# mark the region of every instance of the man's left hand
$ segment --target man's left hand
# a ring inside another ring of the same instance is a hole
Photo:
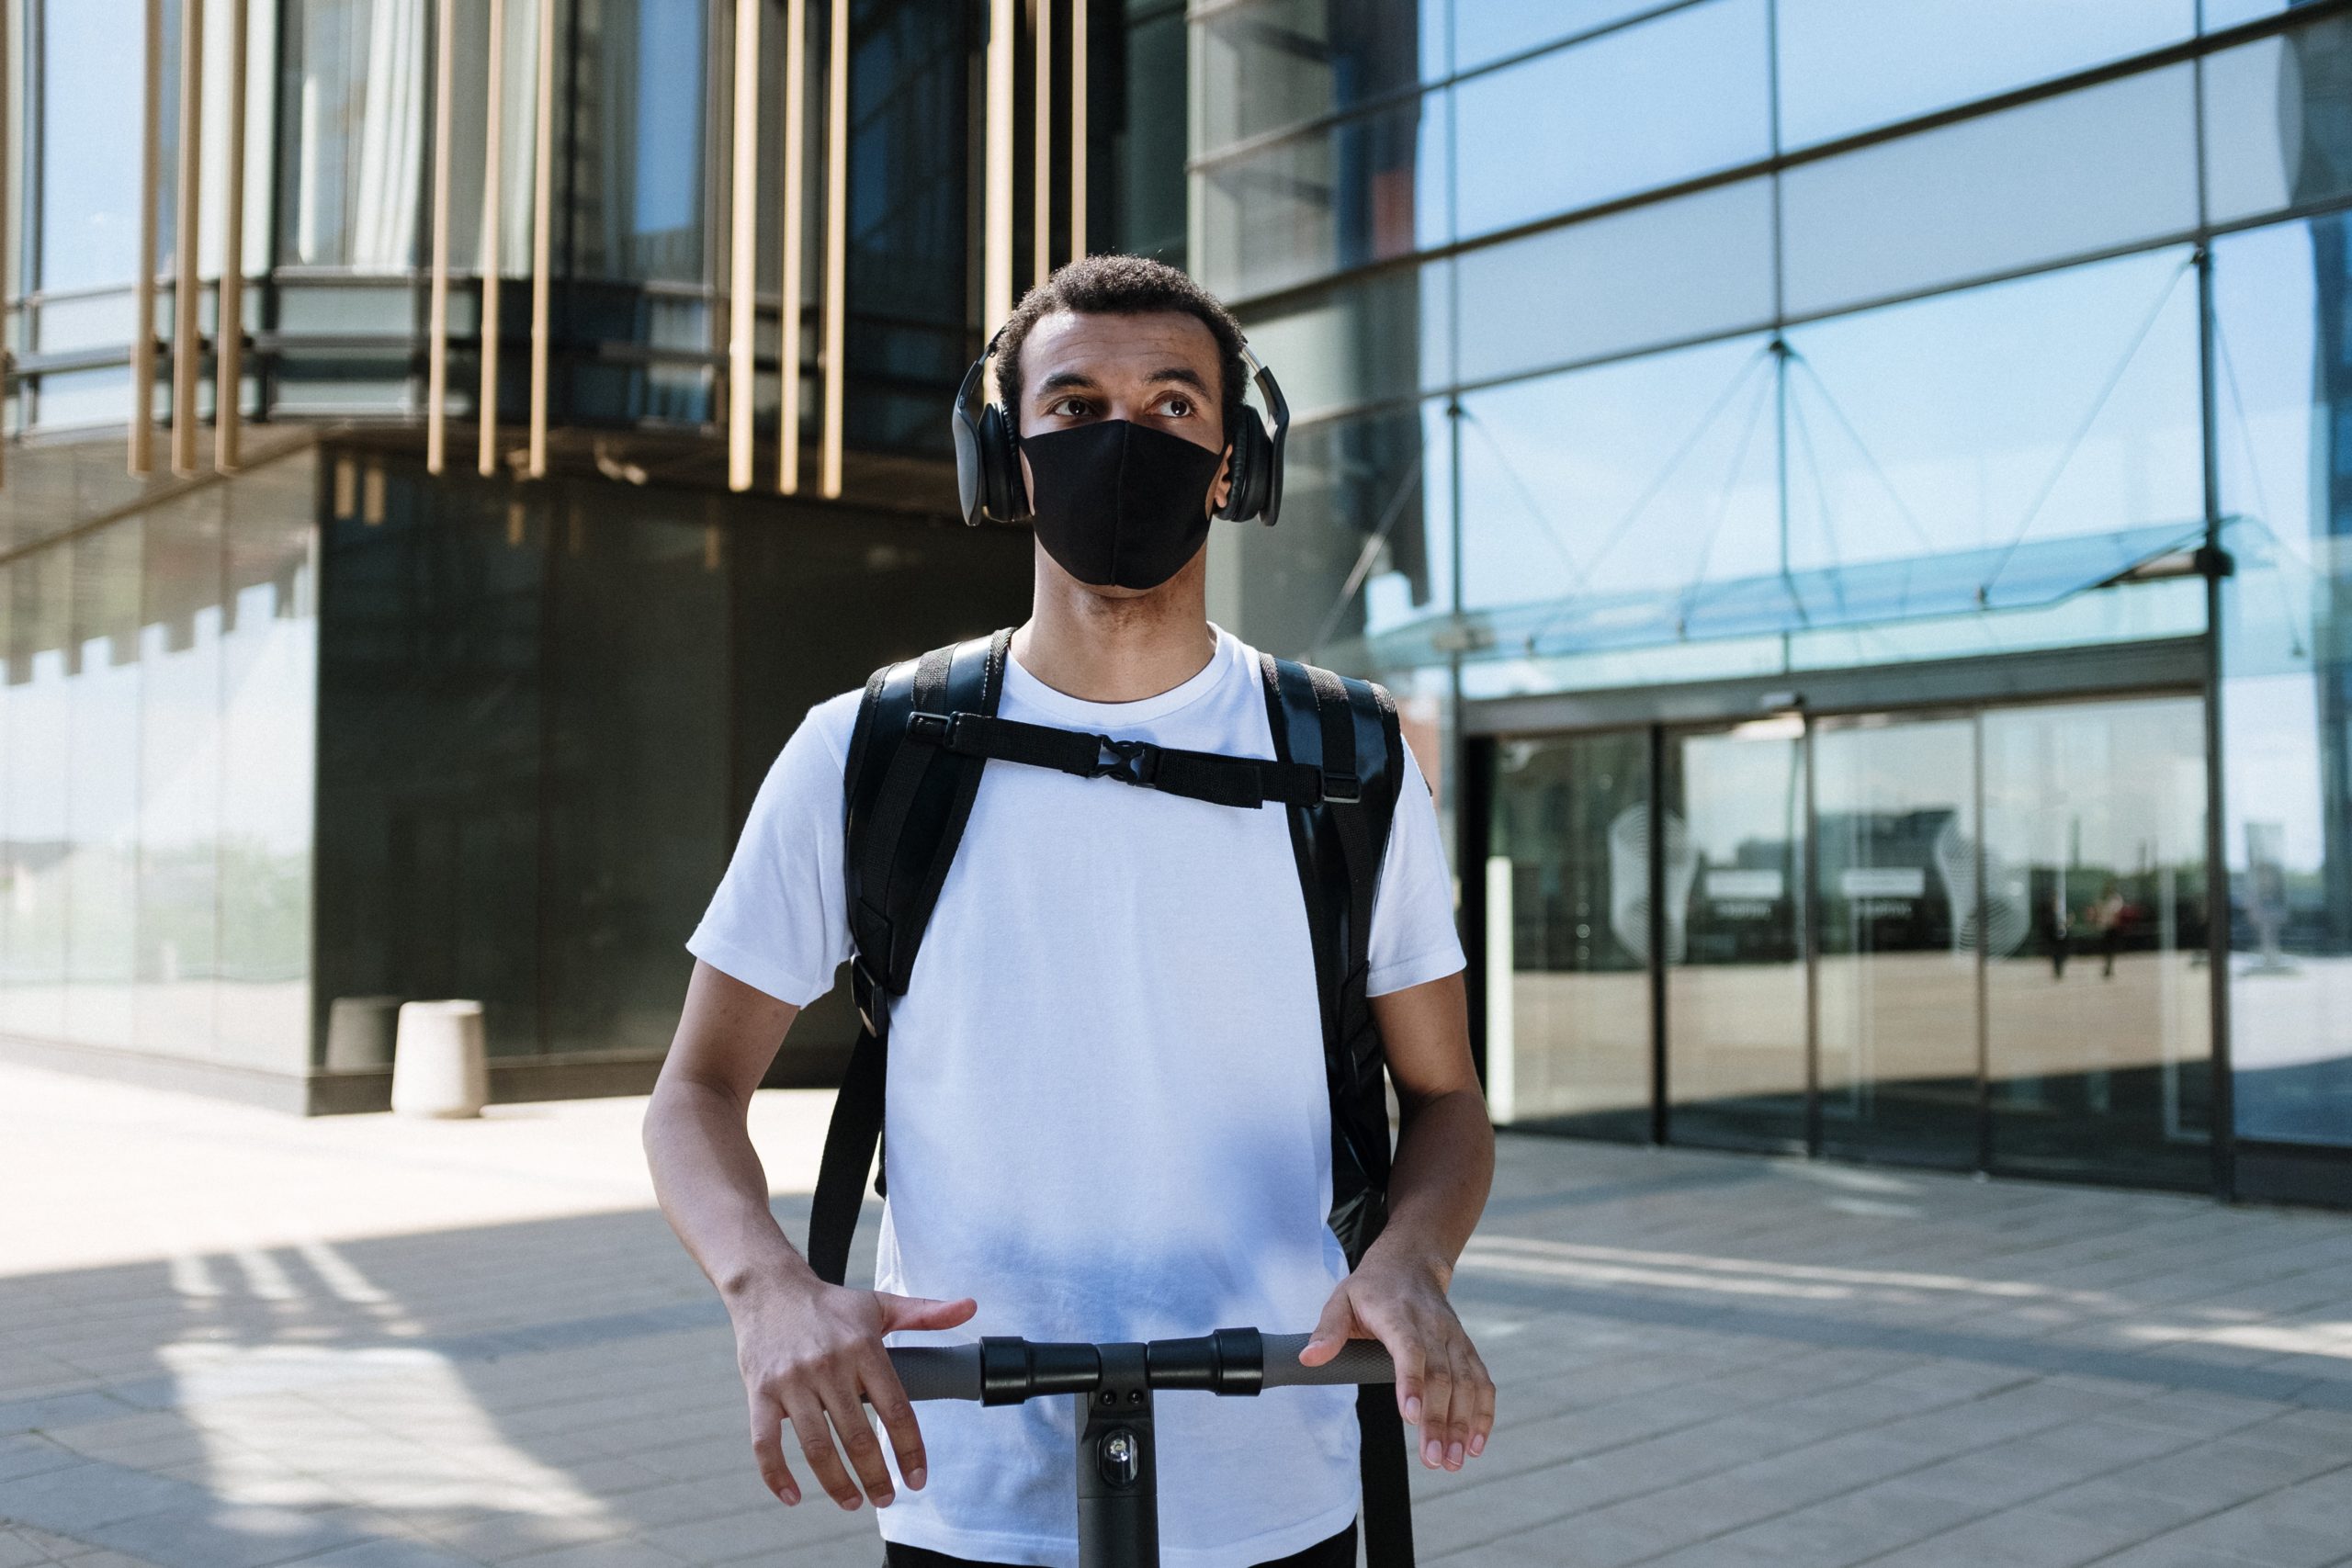
[[[1396,1368],[1396,1392],[1404,1420],[1421,1428],[1421,1461],[1429,1467],[1458,1472],[1468,1459],[1482,1453],[1492,1429],[1497,1399],[1494,1382],[1448,1300],[1445,1290],[1450,1271],[1442,1262],[1415,1260],[1384,1250],[1376,1242],[1355,1270],[1335,1289],[1299,1361],[1316,1367],[1331,1360],[1348,1338],[1375,1338],[1388,1349]]]

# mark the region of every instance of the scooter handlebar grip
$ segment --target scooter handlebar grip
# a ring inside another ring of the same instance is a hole
[[[1374,1339],[1350,1338],[1329,1362],[1315,1367],[1302,1365],[1297,1357],[1312,1337],[1306,1334],[1264,1335],[1264,1388],[1283,1386],[1383,1383],[1395,1382],[1394,1364],[1386,1348]]]
[[[982,1393],[981,1346],[976,1342],[963,1345],[891,1348],[888,1352],[907,1396],[913,1401],[942,1400],[980,1400]]]

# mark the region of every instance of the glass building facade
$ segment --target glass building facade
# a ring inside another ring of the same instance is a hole
[[[1191,256],[1200,276],[1234,303],[1298,415],[1282,526],[1217,536],[1213,608],[1263,646],[1381,676],[1430,743],[1475,953],[1474,1013],[1497,1121],[1573,1133],[2297,1197],[2352,1200],[2352,816],[2346,625],[2352,388],[2352,19],[2340,6],[2236,0],[1228,0],[1192,10]]]
[[[142,96],[143,0],[7,0],[0,260],[9,354],[0,425],[0,1054],[321,1111],[382,1106],[399,1003],[454,996],[481,1000],[497,1098],[644,1089],[673,1031],[690,964],[682,945],[718,880],[761,777],[808,707],[899,657],[1019,620],[1029,603],[1029,535],[956,519],[946,406],[985,330],[982,277],[1088,248],[1183,254],[1185,23],[1180,0],[1061,1],[1040,6],[826,0],[456,0],[446,40],[432,0],[255,0],[235,96],[233,6],[160,4],[152,102]],[[832,1083],[856,1028],[842,987],[804,1013],[771,1081]],[[785,352],[787,105],[799,103],[798,353]],[[475,471],[486,308],[500,306],[494,419]],[[785,375],[797,376],[803,470],[793,492],[778,464]],[[730,422],[749,405],[758,482],[730,473]],[[447,255],[446,378],[434,378],[433,269]],[[1014,157],[983,137],[990,92],[1013,96]],[[159,428],[143,473],[136,430],[142,338],[154,355],[143,401]],[[1036,190],[1035,139],[1083,178]],[[799,96],[787,94],[788,17],[806,21]],[[760,26],[752,94],[736,68],[746,11]],[[432,472],[424,426],[439,395],[448,460]],[[177,297],[184,237],[195,241],[193,325]],[[242,321],[224,315],[222,274],[242,276]],[[239,455],[214,445],[225,413],[243,416]],[[243,376],[218,372],[238,326]],[[989,249],[1009,211],[1016,253]]]

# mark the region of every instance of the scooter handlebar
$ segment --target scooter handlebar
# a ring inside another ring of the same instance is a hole
[[[1370,1339],[1350,1339],[1330,1361],[1317,1367],[1303,1366],[1297,1358],[1312,1336],[1304,1333],[1258,1336],[1238,1332],[1262,1344],[1261,1376],[1236,1379],[1239,1385],[1204,1382],[1198,1375],[1153,1376],[1154,1385],[1172,1388],[1214,1386],[1227,1393],[1254,1393],[1258,1387],[1381,1383],[1395,1381],[1394,1364],[1384,1345]],[[983,1344],[975,1342],[957,1345],[892,1348],[888,1353],[905,1393],[912,1401],[952,1400],[979,1401],[988,1398]],[[1099,1373],[1091,1345],[1031,1347],[1020,1341],[994,1341],[1022,1358],[1027,1370],[1045,1370],[1045,1378],[1023,1377],[1022,1388],[1009,1396],[1016,1400],[1046,1392],[1077,1392],[1092,1386]],[[1206,1345],[1207,1341],[1161,1341],[1162,1348],[1189,1349]],[[1044,1351],[1045,1360],[1028,1362],[1032,1351]]]

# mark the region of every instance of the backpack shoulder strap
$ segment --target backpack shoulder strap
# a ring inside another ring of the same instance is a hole
[[[1011,631],[1001,630],[877,671],[866,686],[854,727],[844,777],[844,870],[847,916],[853,939],[852,984],[862,1026],[829,1126],[811,1211],[808,1258],[821,1280],[842,1283],[865,1183],[885,1120],[889,1001],[908,988],[922,937],[969,816],[987,759],[947,752],[930,732],[909,723],[913,713],[960,711],[994,715],[1001,699]]]
[[[1333,1190],[1329,1223],[1352,1269],[1385,1224],[1390,1161],[1384,1049],[1367,997],[1371,925],[1380,872],[1406,768],[1398,716],[1389,694],[1376,684],[1263,654],[1260,657],[1276,757],[1318,768],[1325,777],[1322,801],[1289,807],[1291,833],[1307,911],[1321,1007],[1331,1126]],[[1413,1551],[1405,1435],[1392,1389],[1368,1385],[1358,1393],[1365,1568],[1412,1568]]]

